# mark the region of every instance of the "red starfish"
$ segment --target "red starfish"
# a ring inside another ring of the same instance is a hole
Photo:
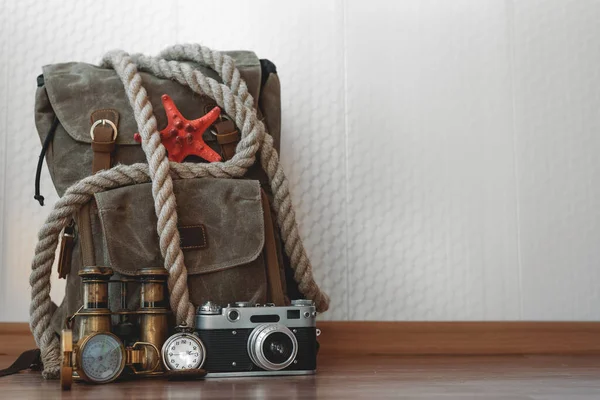
[[[214,162],[221,161],[221,156],[211,149],[204,141],[202,137],[204,131],[212,125],[220,115],[220,107],[215,107],[201,118],[191,121],[182,116],[173,101],[168,95],[165,94],[161,97],[167,117],[168,123],[166,128],[160,131],[161,141],[168,153],[169,160],[177,162],[182,162],[188,155],[196,155],[210,162]],[[138,133],[134,133],[134,139],[141,144],[141,137]]]

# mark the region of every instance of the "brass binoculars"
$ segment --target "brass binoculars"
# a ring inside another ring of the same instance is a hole
[[[168,335],[168,314],[166,290],[167,271],[163,268],[142,268],[134,278],[112,279],[113,273],[112,268],[95,266],[83,268],[79,273],[83,287],[83,305],[77,312],[66,320],[66,329],[62,330],[61,349],[63,358],[61,372],[61,385],[63,389],[70,389],[73,380],[81,380],[92,383],[105,383],[112,382],[124,373],[135,375],[153,375],[163,373],[160,350]],[[140,284],[140,300],[139,309],[129,310],[127,306],[128,284]],[[117,311],[111,311],[109,299],[109,284],[117,284],[121,286],[118,294],[119,304]],[[78,318],[78,340],[74,344],[73,329],[75,318]]]

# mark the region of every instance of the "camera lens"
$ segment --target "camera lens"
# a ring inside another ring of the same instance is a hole
[[[286,327],[279,324],[262,324],[255,328],[251,333],[248,342],[248,353],[254,364],[266,370],[274,371],[283,369],[289,366],[295,359],[298,349],[298,345],[295,335]]]
[[[291,338],[284,333],[276,332],[268,336],[263,343],[262,350],[265,357],[268,361],[274,364],[281,364],[286,362],[290,357],[294,348]]]

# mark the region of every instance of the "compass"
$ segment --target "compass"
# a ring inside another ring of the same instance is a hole
[[[78,367],[78,371],[80,375],[84,380],[95,383],[107,383],[116,379],[124,369],[126,360],[126,351],[121,341],[116,335],[106,332],[101,332],[89,335],[81,342],[77,356],[76,362]]]
[[[162,348],[162,356],[163,362],[167,370],[188,370],[201,368],[206,358],[206,350],[204,344],[197,336],[193,334],[193,330],[184,325],[181,325],[175,329],[177,332],[166,340]]]

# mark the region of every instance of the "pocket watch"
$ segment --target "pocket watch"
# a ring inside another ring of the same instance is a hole
[[[176,333],[166,340],[162,348],[162,357],[166,370],[183,370],[198,369],[202,367],[206,357],[206,349],[200,338],[193,333],[193,329],[188,327],[185,323],[176,328]]]

